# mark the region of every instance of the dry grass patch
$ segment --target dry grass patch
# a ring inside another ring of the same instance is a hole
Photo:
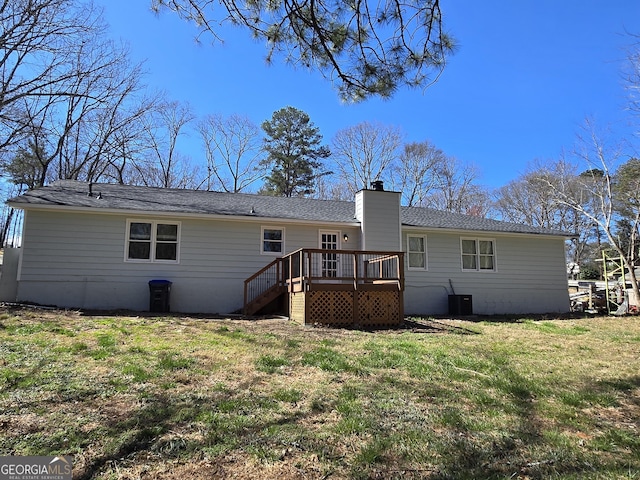
[[[273,478],[293,479],[348,478],[593,478],[639,478],[640,368],[640,327],[638,318],[598,318],[566,320],[459,321],[455,320],[416,319],[401,330],[370,332],[308,328],[279,319],[257,321],[163,316],[91,315],[74,312],[4,309],[0,315],[0,454],[29,455],[74,454],[74,479]]]

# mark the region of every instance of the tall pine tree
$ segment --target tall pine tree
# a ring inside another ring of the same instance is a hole
[[[306,113],[293,107],[288,106],[275,112],[270,120],[263,122],[262,127],[266,135],[264,142],[264,149],[267,153],[267,158],[261,162],[271,172],[265,179],[265,183],[261,192],[268,195],[289,197],[310,195],[314,193],[316,177],[327,173],[318,171],[323,164],[318,160],[326,158],[330,155],[329,148],[321,145],[322,136],[319,132],[319,128],[314,125]]]

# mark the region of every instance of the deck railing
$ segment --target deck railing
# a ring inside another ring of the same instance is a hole
[[[286,289],[291,292],[307,291],[321,284],[351,284],[356,291],[363,285],[380,284],[396,284],[399,290],[404,290],[404,252],[398,252],[310,249],[300,249],[275,260],[245,281],[244,288],[245,307],[270,290],[276,288]]]
[[[285,285],[283,273],[283,258],[277,258],[250,277],[244,281],[244,310],[246,311],[248,305],[270,290],[279,288]]]

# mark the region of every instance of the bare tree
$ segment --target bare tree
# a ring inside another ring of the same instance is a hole
[[[571,264],[582,265],[591,253],[591,242],[599,230],[594,230],[592,221],[565,203],[559,202],[555,191],[562,185],[565,190],[570,189],[577,192],[580,188],[577,182],[578,173],[575,166],[568,165],[564,160],[550,162],[536,162],[520,177],[497,190],[494,194],[494,208],[503,220],[562,231],[575,234],[567,249],[567,256]],[[586,208],[591,208],[588,203],[592,200],[583,190],[581,195],[575,198],[580,198]],[[593,176],[595,172],[587,172],[586,175]],[[587,178],[583,175],[583,182]]]
[[[90,62],[94,65],[86,76],[78,75],[72,87],[81,94],[60,103],[53,111],[49,136],[58,148],[54,152],[58,159],[57,178],[77,179],[91,181],[99,180],[110,165],[109,161],[113,156],[112,148],[115,134],[127,124],[148,113],[149,105],[136,102],[133,97],[140,87],[141,70],[139,66],[130,67],[126,52],[107,40],[103,43],[84,43],[78,51],[78,71],[84,70],[83,65]]]
[[[336,181],[335,175],[332,173],[318,177],[316,181],[316,190],[312,197],[314,198],[326,200],[333,200],[352,201],[354,197],[352,192],[348,185],[340,181]]]
[[[630,50],[627,57],[626,68],[624,72],[625,87],[628,93],[629,102],[628,105],[629,110],[634,114],[635,118],[640,119],[640,35],[630,35],[635,41]],[[640,123],[636,134],[640,136]]]
[[[368,188],[373,181],[382,180],[384,174],[389,174],[392,166],[399,156],[398,152],[403,136],[399,128],[385,125],[364,122],[357,125],[338,131],[332,140],[332,156],[342,183],[346,184],[352,196],[358,191],[364,188]]]
[[[0,246],[4,246],[8,244],[13,246],[17,226],[19,225],[23,214],[20,210],[17,210],[4,204],[0,213]],[[10,198],[22,194],[24,190],[24,186],[11,183],[3,182],[0,185],[0,193],[3,198]]]
[[[56,70],[60,75],[50,82],[30,83],[27,79],[22,82],[29,87],[20,98],[12,102],[20,113],[19,121],[4,123],[5,131],[12,127],[14,131],[5,137],[13,142],[21,141],[23,149],[26,142],[34,152],[30,160],[38,164],[39,178],[28,187],[40,186],[54,179],[75,179],[93,181],[99,180],[107,170],[114,155],[112,151],[119,131],[148,112],[150,103],[137,100],[136,95],[140,89],[142,73],[140,65],[130,65],[127,49],[105,38],[106,27],[98,10],[82,10],[84,16],[76,20],[84,22],[84,26],[72,31],[73,35],[64,39],[65,51],[57,52],[55,34],[46,38],[52,43],[50,55],[56,54]],[[4,170],[16,170],[8,163],[20,158],[14,149],[5,148]],[[59,13],[50,22],[64,22]],[[38,59],[42,52],[34,51],[33,55]],[[33,0],[32,4],[37,5],[45,0]],[[48,44],[43,43],[39,48],[46,49]],[[48,25],[49,29],[54,31],[54,25]]]
[[[439,0],[387,0],[383,2],[328,0],[291,0],[280,2],[265,0],[246,2],[227,0],[220,2],[209,0],[152,0],[153,9],[171,9],[183,18],[195,22],[202,32],[209,32],[218,41],[222,23],[228,23],[247,29],[254,38],[265,41],[268,47],[267,59],[270,61],[275,53],[283,54],[288,63],[318,70],[327,78],[336,83],[343,100],[356,101],[372,96],[390,97],[399,86],[426,87],[437,79],[444,67],[447,56],[454,51],[453,40],[443,30]]]
[[[447,161],[443,152],[428,141],[405,144],[398,162],[392,167],[392,189],[402,192],[402,203],[407,206],[422,206],[427,203],[427,199],[432,191],[438,185],[436,173],[439,165]]]
[[[207,175],[204,182],[206,190],[219,189],[228,192],[237,193],[249,187],[264,176],[264,170],[260,165],[262,150],[262,140],[259,127],[252,122],[248,117],[234,114],[227,117],[220,115],[209,115],[199,122],[197,127],[203,142],[207,159]]]
[[[121,96],[115,97],[94,120],[89,126],[94,128],[93,136],[88,137],[95,139],[93,143],[96,154],[88,157],[93,160],[86,165],[86,180],[91,181],[108,180],[123,184],[135,184],[136,163],[148,148],[148,144],[144,140],[145,125],[147,117],[152,114],[159,99],[155,97],[140,96],[135,93],[127,97]]]
[[[171,188],[184,188],[197,186],[197,171],[190,166],[188,158],[181,154],[178,149],[178,141],[182,135],[186,135],[185,129],[195,118],[190,106],[176,101],[165,101],[156,107],[154,114],[145,119],[145,137],[148,144],[147,155],[143,161],[136,163],[135,167],[139,174],[139,179],[144,185]]]
[[[113,137],[117,131],[133,119],[146,113],[146,108],[129,109],[128,101],[139,85],[140,74],[138,68],[127,68],[126,52],[112,48],[111,44],[95,44],[84,43],[77,53],[77,75],[66,84],[67,90],[77,94],[63,97],[56,96],[55,92],[42,91],[42,95],[24,102],[23,132],[37,145],[39,151],[48,155],[41,158],[42,174],[39,184],[43,185],[49,179],[76,179],[94,181],[100,178],[108,166]],[[93,67],[89,70],[83,65],[92,61]],[[100,52],[92,56],[94,47]]]
[[[83,94],[68,88],[71,81],[79,72],[83,77],[88,71],[78,71],[76,61],[80,39],[88,39],[102,26],[96,24],[97,12],[91,4],[79,4],[65,0],[14,0],[1,2],[0,10],[0,153],[6,156],[8,147],[31,135],[29,121],[34,112],[25,112],[25,105],[29,105],[32,100],[42,97],[70,98]]]
[[[640,262],[639,248],[640,244],[640,159],[636,158],[630,158],[616,170],[614,186],[615,203],[616,209],[620,216],[616,221],[617,227],[617,236],[619,240],[619,246],[625,252],[629,259],[629,263],[638,266]]]
[[[568,161],[564,162],[568,167],[573,169],[582,164],[585,168],[581,175],[576,176],[570,181],[557,182],[558,176],[553,172],[546,172],[540,177],[553,192],[557,201],[573,209],[585,217],[603,233],[610,246],[621,258],[628,273],[636,299],[640,297],[633,255],[628,251],[616,232],[616,219],[620,217],[617,202],[619,195],[616,188],[615,169],[619,166],[624,155],[620,145],[609,145],[598,132],[591,121],[587,121],[584,130],[584,134],[579,136],[578,146],[574,154],[574,164]],[[632,208],[631,216],[637,227],[640,218],[640,204],[634,206],[631,202],[628,206]],[[572,175],[562,175],[561,179],[570,179]]]
[[[138,67],[130,69],[124,68],[127,62],[122,62],[120,70],[125,76],[118,81],[113,82],[108,89],[102,105],[86,116],[78,126],[78,142],[82,148],[69,157],[76,157],[75,162],[76,166],[73,171],[78,171],[79,178],[89,181],[98,181],[104,179],[113,179],[112,172],[125,169],[126,163],[122,164],[121,149],[126,141],[126,147],[132,152],[136,147],[142,130],[141,126],[145,118],[152,113],[155,107],[156,97],[140,96],[139,92],[141,73]]]
[[[555,183],[567,182],[567,179],[560,179],[560,175],[567,174],[566,167],[561,162],[544,164],[537,161],[527,172],[497,190],[494,195],[494,207],[499,213],[501,218],[507,221],[546,228],[566,229],[567,225],[564,221],[572,210],[566,206],[557,202],[553,190],[546,182],[551,179],[551,172],[558,176]],[[542,180],[540,176],[542,171],[546,172],[546,179]]]
[[[477,168],[470,164],[464,164],[454,157],[445,156],[442,162],[438,163],[435,171],[436,181],[433,192],[424,199],[425,206],[449,212],[467,214],[477,216],[485,216],[489,208],[489,196],[487,191],[476,183],[479,176]]]

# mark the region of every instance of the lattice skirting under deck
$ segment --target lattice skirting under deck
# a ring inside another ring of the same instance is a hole
[[[290,303],[290,318],[305,324],[318,324],[337,327],[361,327],[366,328],[375,327],[396,326],[402,323],[403,315],[402,292],[398,291],[330,291],[310,291],[291,294]]]
[[[299,292],[297,293],[290,293],[289,310],[289,315],[290,319],[296,322],[305,324],[305,292]]]

